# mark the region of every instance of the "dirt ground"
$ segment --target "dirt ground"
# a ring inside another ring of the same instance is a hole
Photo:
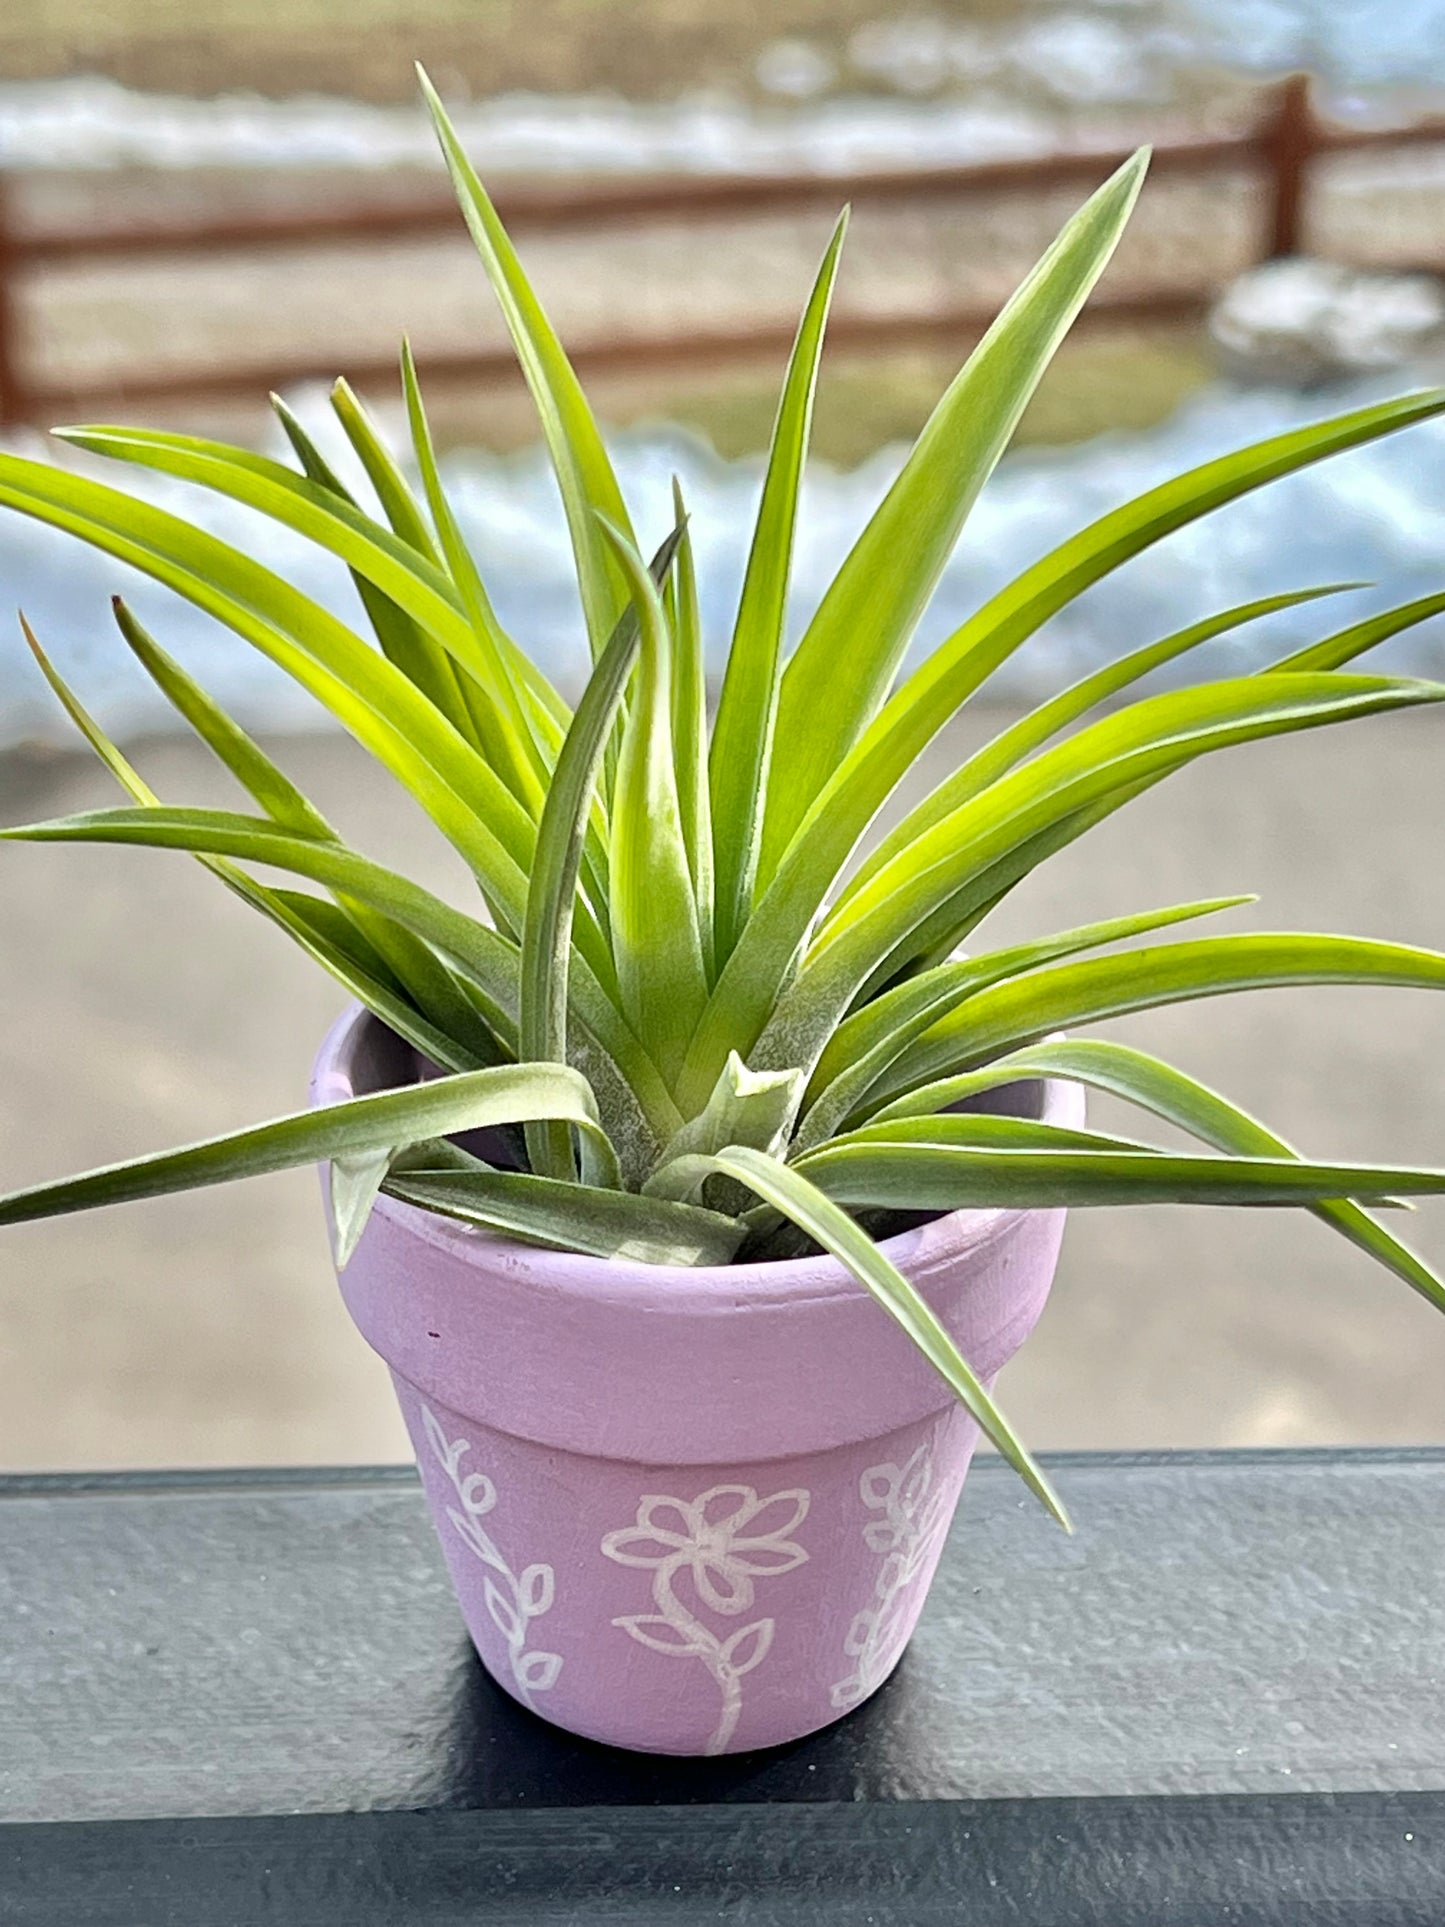
[[[446,85],[481,96],[513,91],[614,93],[630,99],[664,98],[708,88],[755,91],[755,57],[766,44],[801,39],[840,67],[855,32],[900,13],[967,29],[1013,24],[1043,11],[1033,0],[934,0],[926,8],[892,9],[881,0],[525,0],[345,0],[211,0],[202,21],[172,0],[110,0],[102,9],[84,0],[9,0],[0,23],[0,73],[19,79],[82,71],[108,74],[132,87],[198,94],[245,88],[276,96],[310,91],[385,102],[410,98],[412,63],[420,58]],[[1226,76],[1208,72],[1179,78],[1178,91],[1183,100],[1215,97],[1230,86]],[[1141,26],[1166,10],[1147,0],[1129,12]]]

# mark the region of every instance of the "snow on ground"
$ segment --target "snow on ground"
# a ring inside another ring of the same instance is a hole
[[[455,106],[454,119],[472,156],[485,173],[670,171],[843,173],[875,166],[940,164],[1049,152],[1057,142],[1057,131],[1046,113],[1004,100],[925,102],[846,98],[770,111],[730,97],[696,96],[671,103],[631,103],[611,98],[514,96]],[[208,101],[143,95],[94,77],[0,85],[0,165],[23,168],[198,167],[353,167],[378,170],[405,165],[435,166],[435,135],[421,110],[312,97],[273,101],[241,94]]]
[[[1025,647],[989,687],[999,697],[1035,696],[1119,653],[1232,604],[1282,589],[1347,579],[1377,583],[1329,608],[1276,618],[1198,659],[1223,672],[1256,665],[1365,611],[1445,587],[1439,532],[1445,512],[1445,422],[1431,422],[1296,475],[1182,530],[1096,586]],[[1399,388],[1378,380],[1320,393],[1212,388],[1150,435],[1105,437],[1076,448],[1007,458],[973,513],[921,631],[914,654],[937,643],[992,591],[1073,531],[1145,488],[1211,456]],[[144,619],[238,717],[253,728],[304,729],[319,721],[313,704],[245,645],[169,595],[67,537],[10,514],[0,515],[0,599],[23,607],[57,662],[107,727],[122,737],[173,727],[173,718],[132,662],[109,624],[108,595],[122,589]],[[552,480],[539,450],[509,458],[454,457],[447,471],[453,495],[503,619],[550,672],[574,689],[584,657],[567,540]],[[760,477],[757,463],[727,464],[681,433],[652,431],[617,437],[613,455],[643,543],[657,542],[670,524],[670,475],[679,473],[692,515],[711,668],[718,669],[732,617]],[[342,570],[297,537],[262,524],[251,512],[160,477],[107,464],[110,478],[260,554],[281,576],[348,616],[356,605]],[[792,605],[799,627],[895,471],[902,454],[895,449],[848,474],[815,465],[807,482]],[[72,736],[7,615],[0,623],[0,749],[27,741],[66,743]],[[1445,630],[1434,624],[1380,660],[1445,673]],[[301,395],[298,405],[319,436],[325,427],[321,398]]]

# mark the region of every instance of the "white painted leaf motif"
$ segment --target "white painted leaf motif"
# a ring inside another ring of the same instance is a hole
[[[775,1622],[772,1618],[766,1618],[739,1629],[723,1645],[721,1655],[722,1660],[734,1677],[739,1678],[756,1668],[767,1656],[774,1638]]]
[[[844,1647],[845,1653],[850,1657],[856,1657],[865,1651],[876,1624],[877,1615],[871,1611],[865,1610],[855,1616],[851,1623]]]
[[[529,1690],[539,1692],[548,1690],[555,1684],[562,1668],[562,1660],[559,1654],[537,1651],[524,1654],[513,1671],[520,1684]]]
[[[868,1549],[881,1555],[893,1552],[907,1528],[902,1521],[874,1520],[864,1527],[863,1538]]]
[[[496,1505],[497,1497],[495,1486],[489,1477],[482,1473],[472,1473],[462,1480],[459,1491],[462,1502],[474,1517],[483,1516],[491,1511]]]
[[[877,1589],[880,1597],[895,1595],[907,1581],[908,1562],[902,1552],[892,1552],[884,1562],[877,1579]]]
[[[449,1508],[447,1515],[460,1537],[480,1560],[495,1570],[506,1572],[506,1566],[497,1547],[487,1532],[468,1514],[456,1508]]]
[[[611,1623],[625,1630],[639,1643],[660,1652],[676,1656],[688,1656],[707,1652],[707,1645],[687,1627],[675,1625],[662,1614],[620,1616]]]
[[[934,1533],[932,1529],[922,1529],[919,1533],[915,1543],[906,1554],[902,1583],[906,1587],[916,1578],[930,1558],[934,1550]]]
[[[871,1509],[881,1509],[890,1503],[897,1489],[900,1475],[897,1467],[891,1464],[882,1464],[870,1468],[863,1473],[860,1479],[860,1495],[865,1505]]]
[[[423,1404],[421,1409],[424,1430],[437,1458],[450,1473],[454,1474],[456,1461],[453,1448],[446,1438],[445,1432],[431,1410]]]
[[[863,1524],[861,1536],[867,1548],[880,1557],[871,1604],[853,1617],[843,1644],[844,1654],[855,1663],[852,1671],[831,1688],[832,1705],[842,1710],[857,1704],[886,1679],[904,1644],[915,1583],[935,1553],[948,1511],[945,1492],[936,1490],[932,1440],[924,1440],[901,1467],[889,1462],[868,1467],[859,1478],[859,1494],[865,1508],[876,1515]]]
[[[508,1661],[519,1698],[529,1705],[531,1693],[548,1690],[557,1681],[563,1662],[560,1654],[526,1651],[527,1622],[546,1613],[554,1602],[555,1585],[552,1567],[539,1563],[527,1566],[519,1579],[479,1520],[494,1509],[499,1499],[494,1481],[484,1472],[461,1473],[462,1459],[474,1449],[464,1434],[452,1442],[435,1414],[424,1403],[420,1407],[423,1431],[434,1455],[443,1468],[460,1504],[446,1507],[446,1516],[459,1539],[493,1575],[484,1581],[483,1596],[488,1616],[506,1643]]]
[[[509,1644],[521,1642],[524,1636],[522,1618],[511,1600],[506,1597],[491,1579],[484,1581],[484,1600],[490,1617],[500,1633]]]
[[[523,1569],[518,1582],[521,1611],[526,1618],[538,1617],[549,1610],[554,1600],[555,1582],[552,1568],[544,1564],[533,1564]]]
[[[916,1449],[904,1468],[899,1483],[899,1503],[906,1517],[913,1518],[931,1486],[933,1469],[927,1446],[923,1445]]]

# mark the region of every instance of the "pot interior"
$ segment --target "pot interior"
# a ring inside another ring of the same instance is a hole
[[[354,1095],[367,1095],[384,1090],[398,1089],[445,1075],[443,1070],[373,1016],[360,1023],[349,1062]],[[490,1128],[451,1134],[450,1141],[498,1169],[525,1169],[521,1129]]]

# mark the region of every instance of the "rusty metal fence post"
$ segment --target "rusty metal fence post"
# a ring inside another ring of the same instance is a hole
[[[1310,165],[1319,145],[1319,132],[1311,104],[1309,76],[1296,73],[1282,84],[1261,130],[1260,145],[1270,171],[1268,187],[1268,213],[1262,259],[1271,260],[1298,255],[1302,249]]]
[[[21,365],[20,314],[17,283],[21,264],[15,229],[11,189],[4,172],[0,169],[0,429],[17,425],[28,419],[27,396]]]

